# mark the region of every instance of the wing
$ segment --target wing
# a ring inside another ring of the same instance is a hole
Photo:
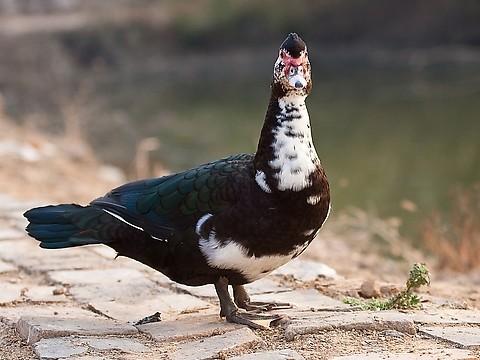
[[[139,181],[126,184],[113,190],[103,197],[93,201],[91,205],[103,209],[132,226],[140,228],[155,238],[164,239],[170,239],[175,233],[194,230],[197,220],[207,213],[215,214],[235,204],[240,195],[241,189],[249,183],[253,177],[253,154],[240,154],[202,165],[196,168],[179,173],[159,178]]]

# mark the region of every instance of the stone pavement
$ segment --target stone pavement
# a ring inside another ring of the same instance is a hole
[[[270,330],[254,331],[241,325],[229,324],[218,318],[218,305],[213,286],[192,288],[174,283],[164,276],[132,260],[121,258],[114,260],[115,253],[106,247],[100,246],[55,250],[43,250],[22,232],[26,221],[20,216],[26,208],[35,205],[18,202],[5,196],[0,196],[0,321],[4,324],[0,329],[14,328],[16,332],[33,350],[32,354],[41,359],[88,360],[107,359],[233,359],[237,360],[264,359],[330,359],[343,360],[366,359],[476,359],[480,353],[480,312],[473,310],[448,310],[431,307],[427,310],[406,312],[392,311],[374,312],[356,311],[338,300],[325,296],[314,289],[300,286],[320,276],[336,278],[335,271],[325,265],[305,260],[296,260],[268,277],[248,286],[255,300],[288,301],[294,305],[293,309],[280,311],[289,317]],[[157,311],[161,313],[162,322],[134,326],[136,321]],[[342,345],[333,348],[328,338]],[[7,348],[0,348],[0,359],[4,359],[2,352]],[[343,341],[352,345],[343,347]]]

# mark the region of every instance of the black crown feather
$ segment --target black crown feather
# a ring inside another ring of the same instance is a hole
[[[280,49],[285,50],[291,57],[296,58],[300,57],[301,53],[306,50],[306,45],[304,41],[295,33],[290,33],[280,46]]]

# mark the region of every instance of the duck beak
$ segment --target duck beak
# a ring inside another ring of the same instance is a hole
[[[303,75],[303,67],[301,66],[296,67],[292,66],[289,71],[288,80],[290,86],[296,89],[302,89],[306,87],[307,83],[307,82]]]
[[[284,51],[280,51],[280,56],[282,56],[283,61],[285,65],[285,74],[291,87],[297,89],[304,89],[307,85],[307,81],[305,78],[305,69],[304,65],[308,60],[306,52],[302,51],[299,57],[295,58],[290,56],[289,54]]]

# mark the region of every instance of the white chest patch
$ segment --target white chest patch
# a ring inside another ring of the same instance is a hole
[[[253,256],[249,256],[246,248],[236,242],[231,240],[225,244],[220,243],[216,238],[216,234],[213,229],[209,235],[208,239],[200,238],[199,243],[200,249],[206,260],[209,265],[216,268],[234,270],[240,272],[249,281],[255,281],[265,276],[272,271],[290,261],[298,253],[300,249],[296,249],[289,254],[278,256],[263,256],[259,257]]]
[[[275,159],[268,164],[273,168],[279,170],[276,176],[278,180],[278,190],[288,190],[299,191],[311,185],[309,178],[310,174],[315,171],[319,163],[319,159],[313,144],[311,133],[309,117],[305,104],[305,96],[293,96],[279,99],[279,106],[281,111],[277,118],[280,120],[280,126],[273,130],[274,138],[273,146]]]

